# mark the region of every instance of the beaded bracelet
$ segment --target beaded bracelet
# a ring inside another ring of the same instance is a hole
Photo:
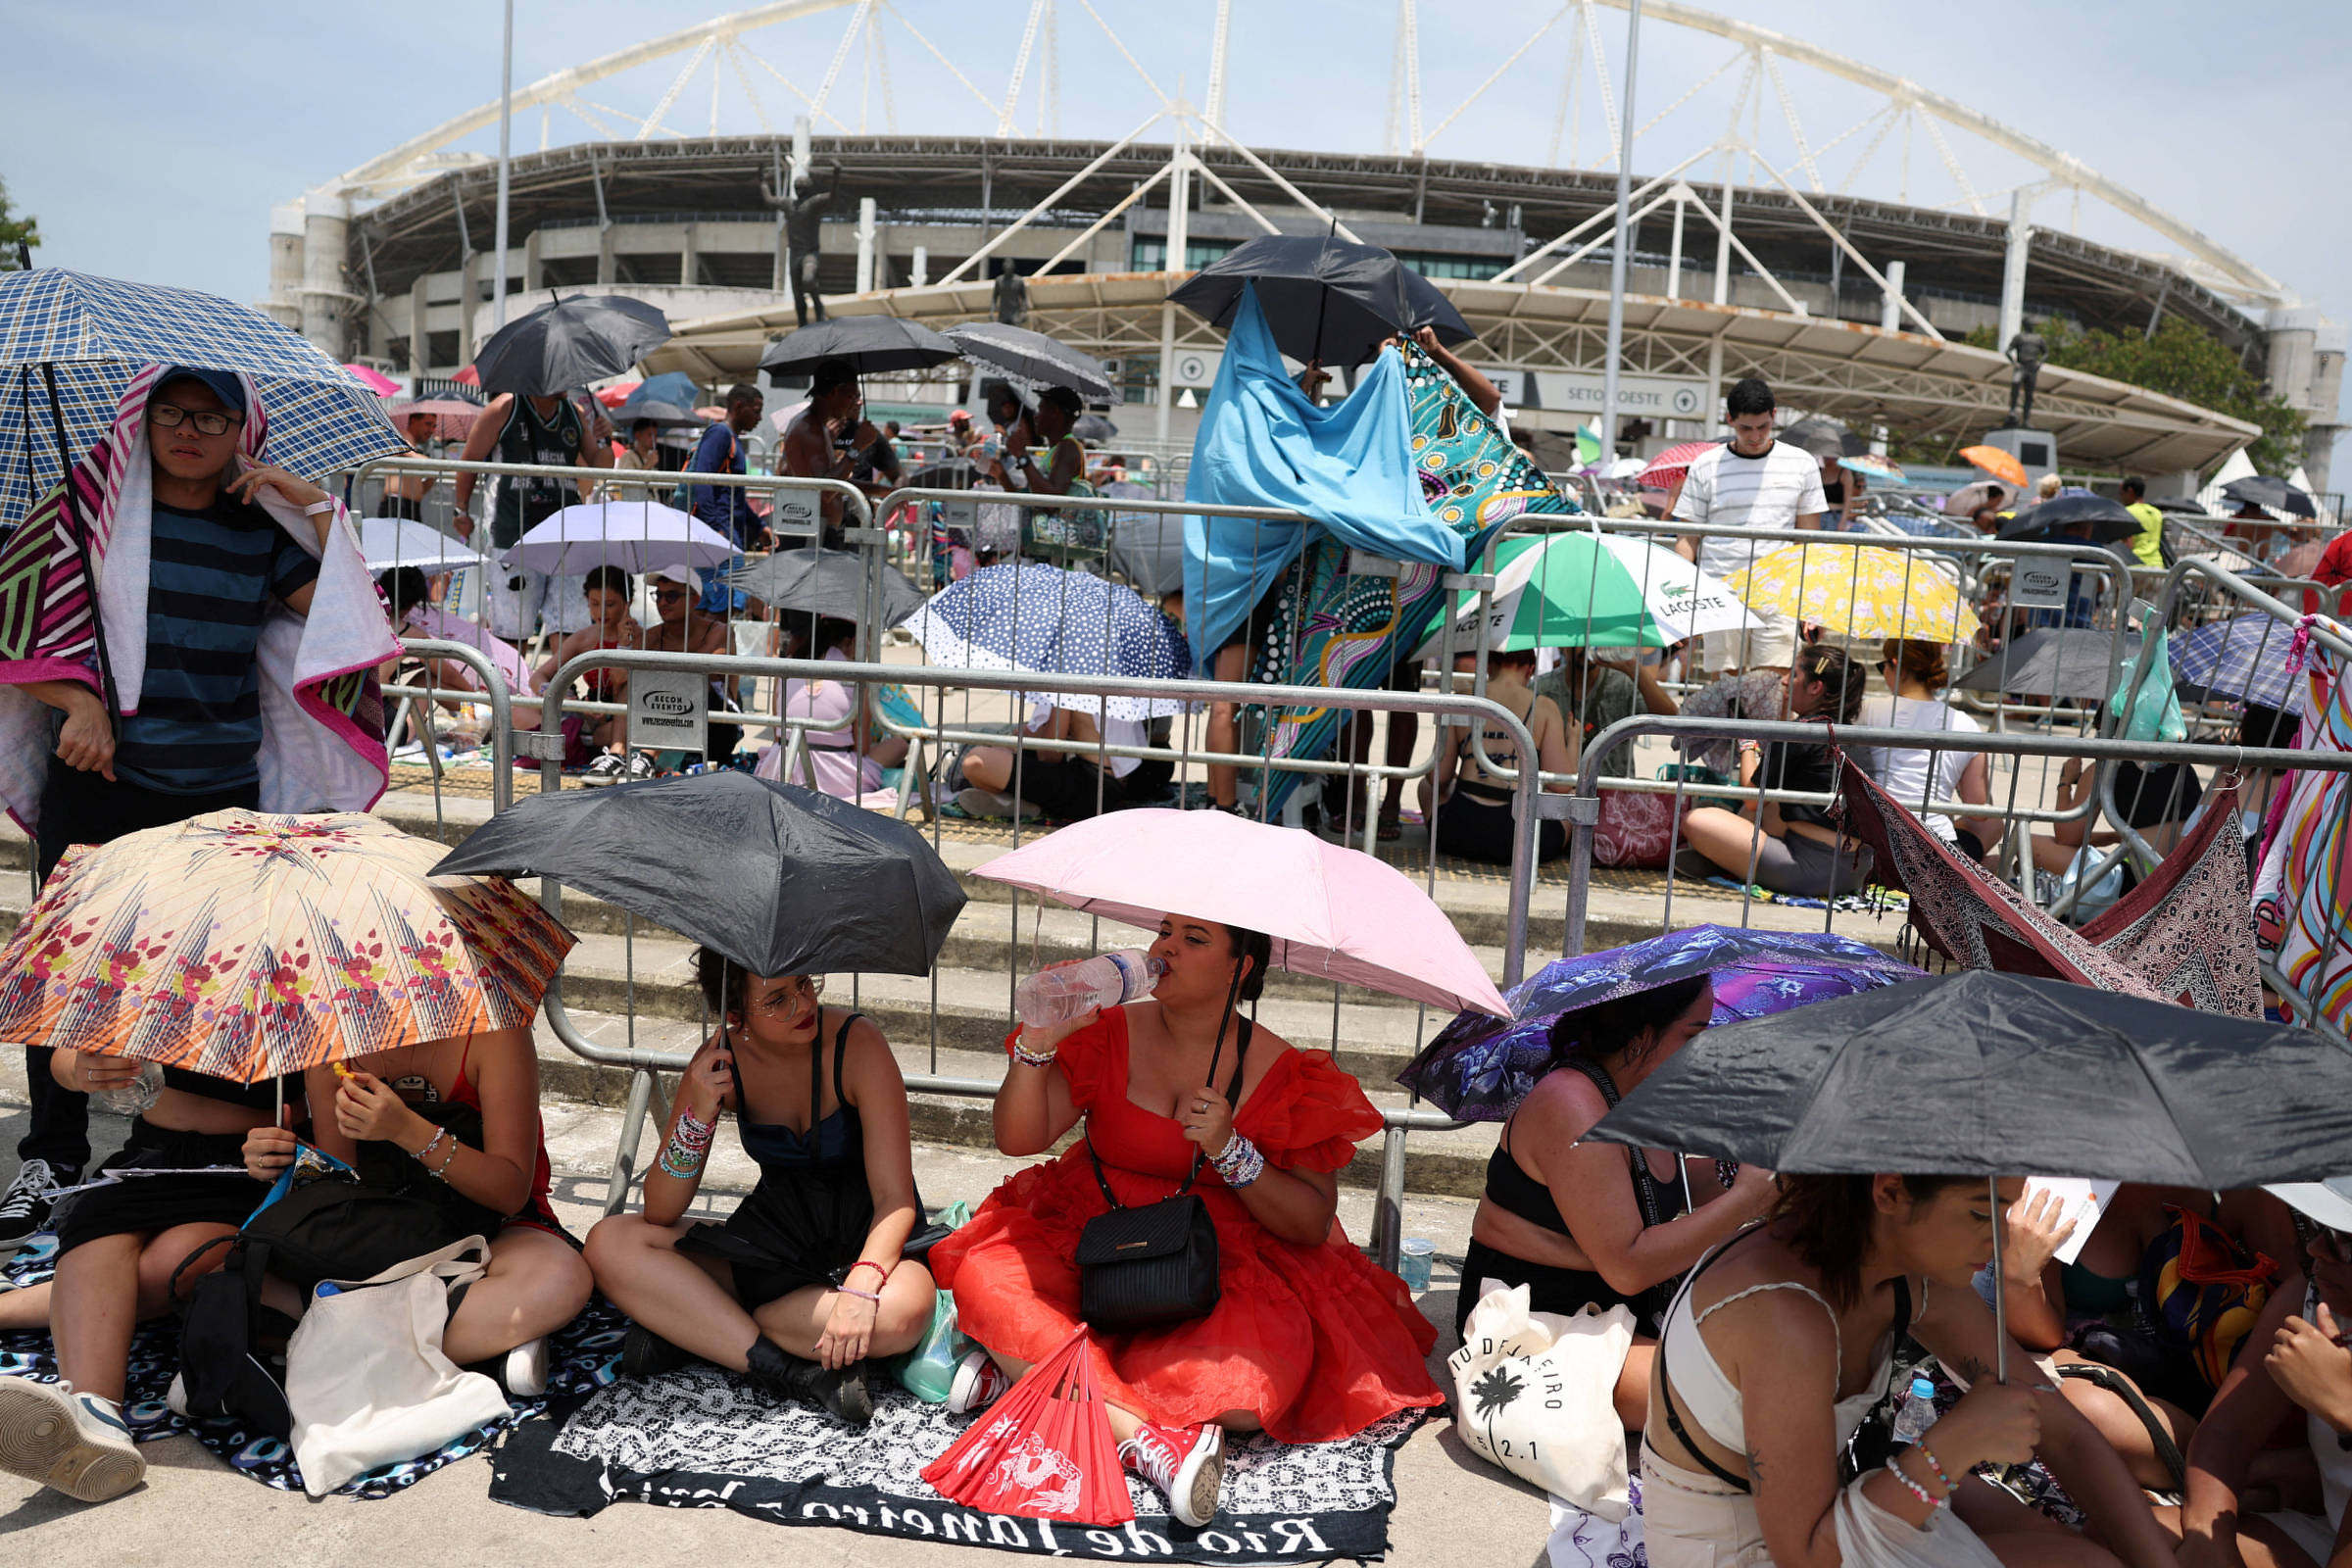
[[[422,1163],[437,1145],[450,1136],[447,1127],[436,1127],[432,1137],[428,1139],[427,1143],[415,1152],[412,1157]]]
[[[703,1123],[689,1110],[682,1110],[660,1158],[659,1165],[663,1174],[682,1179],[691,1179],[700,1174],[715,1131],[715,1123]]]
[[[1020,1064],[1035,1067],[1049,1067],[1055,1062],[1057,1052],[1032,1053],[1021,1040],[1015,1039],[1012,1052],[1013,1057]]]
[[[1943,1499],[1937,1497],[1904,1472],[1896,1463],[1893,1457],[1889,1457],[1883,1466],[1907,1491],[1918,1500],[1932,1509],[1940,1506]]]
[[[837,1294],[856,1298],[878,1303],[881,1299],[879,1293],[857,1290],[844,1285],[836,1287]]]
[[[1912,1444],[1912,1451],[1925,1459],[1938,1484],[1948,1493],[1953,1490],[1955,1485],[1936,1455],[1923,1439]]]
[[[448,1179],[447,1174],[461,1146],[457,1139],[451,1138],[439,1164],[431,1168],[429,1172],[433,1177],[446,1183]]]
[[[857,1268],[861,1266],[874,1269],[883,1276],[884,1286],[895,1272],[895,1267],[886,1269],[878,1263],[860,1258],[844,1270],[844,1279]]]
[[[1262,1175],[1264,1164],[1263,1154],[1250,1140],[1237,1131],[1232,1134],[1224,1150],[1208,1158],[1228,1187],[1237,1189],[1250,1185]]]

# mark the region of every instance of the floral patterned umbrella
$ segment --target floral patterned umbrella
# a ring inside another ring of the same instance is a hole
[[[1464,1010],[1399,1074],[1398,1081],[1458,1119],[1503,1121],[1554,1063],[1551,1024],[1566,1012],[1700,974],[1712,975],[1715,997],[1712,1024],[1760,1017],[1824,999],[1919,978],[1922,971],[1853,939],[1822,932],[1792,933],[1703,924],[1622,947],[1556,960],[1506,994],[1513,1017],[1506,1021],[1477,1010]]]
[[[528,1024],[574,937],[504,879],[428,875],[444,848],[367,814],[272,815],[232,808],[70,852],[0,955],[0,1039],[146,1059],[247,1083],[418,1041]]]

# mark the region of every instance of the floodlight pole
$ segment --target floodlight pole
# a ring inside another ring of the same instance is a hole
[[[507,261],[510,234],[509,220],[513,41],[514,37],[514,0],[505,0],[502,59],[502,80],[495,238],[495,275],[493,299],[493,332],[506,325]]]
[[[1184,270],[1189,242],[1190,158],[1186,121],[1182,114],[1172,117],[1173,129],[1164,268],[1171,276]],[[1164,301],[1161,310],[1157,406],[1155,412],[1155,440],[1163,449],[1170,436],[1171,413],[1176,392],[1173,383],[1177,307]]]
[[[1630,0],[1624,97],[1621,114],[1615,222],[1600,424],[1601,459],[1604,466],[1616,457],[1616,412],[1618,403],[1624,323],[1624,301],[1628,265],[1629,214],[1631,195],[1631,156],[1635,134],[1635,100],[1637,81],[1638,40],[1642,0]]]

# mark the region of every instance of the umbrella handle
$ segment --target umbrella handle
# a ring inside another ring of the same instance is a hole
[[[1992,1223],[1992,1252],[1990,1265],[1994,1281],[1993,1304],[1996,1336],[1995,1354],[1996,1383],[2004,1385],[2008,1382],[2008,1356],[2009,1343],[2002,1279],[2002,1268],[2004,1217],[1998,1195],[1998,1176],[1988,1178],[1988,1195]]]

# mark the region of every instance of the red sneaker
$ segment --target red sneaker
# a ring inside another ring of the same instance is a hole
[[[1223,1429],[1212,1423],[1175,1430],[1144,1422],[1135,1437],[1118,1447],[1124,1464],[1161,1491],[1168,1499],[1172,1515],[1182,1524],[1198,1529],[1207,1525],[1216,1515],[1224,1466]]]

